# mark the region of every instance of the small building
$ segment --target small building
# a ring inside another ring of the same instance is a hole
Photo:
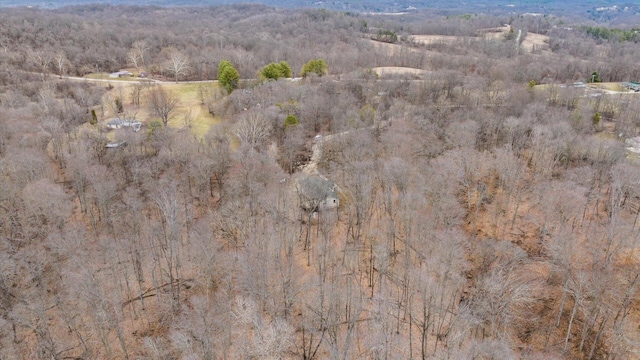
[[[634,153],[640,153],[640,136],[636,136],[636,137],[626,139],[625,142],[625,146],[626,150],[627,150]]]
[[[126,141],[121,141],[123,142],[119,142],[109,143],[105,145],[105,148],[116,148],[120,147],[125,146],[127,145]]]
[[[115,78],[128,77],[132,76],[132,73],[128,71],[124,70],[120,70],[122,71],[115,72],[110,74],[109,77],[111,78]]]
[[[297,186],[296,186],[300,201],[300,205],[305,211],[312,212],[324,211],[338,208],[340,203],[336,191],[337,185],[323,176],[319,175],[309,175],[303,174],[297,180]]]
[[[111,129],[119,129],[124,127],[128,128],[132,128],[136,132],[140,130],[142,125],[142,123],[134,120],[128,119],[127,119],[116,118],[108,122],[106,126]]]

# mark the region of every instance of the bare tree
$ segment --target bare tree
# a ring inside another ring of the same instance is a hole
[[[135,83],[137,84],[132,84],[130,87],[130,91],[131,103],[136,106],[140,106],[140,99],[142,91],[144,87],[144,83]]]
[[[59,78],[62,78],[64,74],[66,66],[69,62],[64,52],[59,52],[61,53],[56,54],[54,59],[55,63],[56,66],[58,70]]]
[[[247,114],[244,114],[234,127],[234,132],[243,145],[253,149],[258,148],[265,141],[272,131],[272,125],[263,113],[258,111],[252,111]]]
[[[165,286],[169,288],[169,301],[173,313],[179,309],[180,300],[181,280],[181,275],[183,259],[183,247],[182,230],[186,220],[182,215],[181,209],[184,209],[184,204],[180,204],[180,190],[175,182],[164,182],[158,188],[154,196],[154,200],[162,220],[161,229],[155,230],[160,232],[154,245],[156,254],[157,276],[154,280],[156,288],[160,286]]]
[[[43,82],[47,76],[49,67],[54,58],[54,54],[46,48],[42,50],[35,50],[29,51],[29,58],[31,62],[38,66],[42,74]]]
[[[63,228],[67,217],[70,212],[70,204],[67,200],[67,196],[59,185],[55,184],[45,179],[30,183],[24,188],[23,193],[26,205],[25,213],[29,215],[35,223],[48,224],[59,228]]]
[[[188,70],[190,66],[190,60],[188,56],[181,52],[173,48],[169,50],[168,55],[168,59],[164,65],[165,69],[166,69],[174,74],[175,80],[177,82],[180,75],[184,75]]]
[[[148,94],[149,108],[154,114],[160,118],[164,126],[166,127],[169,121],[174,117],[179,101],[178,97],[171,92],[166,90],[161,86],[155,86],[150,89]]]
[[[136,70],[139,70],[139,68],[142,64],[142,56],[139,50],[137,49],[132,49],[127,52],[127,58],[128,62],[136,68]]]
[[[249,334],[248,342],[241,344],[244,348],[244,353],[250,357],[273,359],[281,358],[285,353],[289,351],[293,344],[293,328],[284,320],[276,318],[269,321],[264,321],[258,311],[256,304],[249,299],[243,298],[238,298],[233,310],[233,314],[237,324],[243,335]]]
[[[224,185],[228,175],[229,169],[231,165],[231,156],[229,146],[229,142],[228,133],[219,127],[213,127],[206,136],[207,143],[206,152],[212,160],[210,164],[209,189],[210,196],[214,197],[214,184],[219,193],[218,202],[224,198]]]
[[[135,41],[132,45],[132,50],[136,52],[135,58],[139,61],[137,62],[139,66],[144,66],[145,64],[145,55],[149,49],[149,45],[143,40],[137,40],[139,41]],[[131,60],[131,58],[128,59]]]

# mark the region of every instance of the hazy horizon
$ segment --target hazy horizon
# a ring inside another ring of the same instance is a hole
[[[596,13],[606,11],[612,11],[621,12],[629,9],[629,4],[612,0],[596,0],[586,1],[570,0],[566,1],[552,0],[535,1],[531,0],[488,0],[471,3],[463,1],[429,0],[403,0],[399,1],[385,0],[320,1],[316,0],[305,0],[301,1],[287,0],[257,0],[253,1],[237,0],[112,0],[108,1],[80,0],[4,0],[0,2],[0,7],[11,7],[30,6],[44,8],[58,8],[66,6],[96,4],[119,5],[137,5],[144,6],[148,5],[165,6],[210,6],[249,3],[262,4],[275,7],[298,8],[311,7],[345,11],[374,12],[397,12],[426,9],[467,11],[471,12],[496,11],[514,12],[518,13],[533,12],[544,14]]]

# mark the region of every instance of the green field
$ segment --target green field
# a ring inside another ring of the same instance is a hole
[[[207,83],[187,84],[165,83],[158,85],[163,87],[178,98],[178,104],[167,125],[174,128],[182,128],[189,127],[191,132],[195,135],[201,138],[208,132],[212,125],[220,123],[220,118],[213,116],[209,113],[207,105],[202,104],[199,94],[199,87],[218,87],[214,82]],[[132,105],[131,94],[134,85],[122,84],[115,87],[105,94],[103,101],[106,104],[112,104],[117,97],[123,99],[124,107],[124,117],[134,118],[139,121],[146,123],[159,119],[156,115],[151,112],[148,106],[146,95],[147,89],[143,89],[140,95],[140,106]],[[104,117],[100,120],[105,121],[123,115],[114,114],[113,106],[105,106],[106,110]]]
[[[174,117],[169,123],[169,126],[178,128],[186,126],[185,118],[190,118],[190,131],[199,137],[203,137],[209,130],[211,126],[220,123],[220,118],[209,114],[207,106],[202,104],[198,93],[200,87],[218,86],[213,82],[208,83],[186,84],[164,84],[163,86],[178,96],[179,100],[178,108]]]

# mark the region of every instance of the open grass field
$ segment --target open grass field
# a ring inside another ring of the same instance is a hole
[[[437,52],[408,46],[404,46],[399,44],[395,44],[383,42],[372,40],[367,40],[369,43],[377,51],[382,55],[389,56],[394,56],[401,55],[408,52],[412,53],[425,54],[427,57],[431,54],[437,54]]]
[[[176,127],[183,127],[187,124],[185,120],[189,120],[191,132],[199,137],[203,137],[209,130],[211,126],[220,123],[220,119],[209,114],[207,106],[201,103],[198,93],[200,87],[208,87],[215,86],[219,86],[213,82],[209,83],[185,84],[163,84],[162,86],[171,91],[179,97],[179,105],[174,118],[169,122],[169,126]]]
[[[526,36],[521,45],[525,49],[530,52],[537,50],[543,50],[548,48],[549,36],[540,34],[533,33],[529,32]]]
[[[605,90],[617,92],[631,92],[623,87],[620,82],[603,82],[599,83],[585,83],[587,88]],[[535,90],[546,90],[553,86],[560,87],[571,87],[571,84],[540,84],[535,86]]]
[[[388,66],[384,67],[376,67],[372,69],[379,77],[392,76],[409,76],[418,78],[427,73],[425,70],[413,68],[405,67],[399,67]]]
[[[465,36],[431,35],[412,35],[408,37],[411,42],[422,45],[451,45],[463,42],[464,41],[471,41],[484,39],[503,40],[510,30],[510,26],[503,26],[498,28],[486,29],[480,32],[477,37]],[[543,50],[548,48],[549,36],[530,32],[526,34],[521,46],[527,51],[531,52],[535,50]]]
[[[543,50],[548,48],[549,36],[535,33],[529,32],[525,34],[524,39],[521,44],[522,47],[529,52],[536,50]],[[510,30],[510,26],[503,26],[494,29],[490,29],[484,32],[484,38],[491,39],[501,39],[505,37]]]
[[[409,41],[422,45],[435,45],[433,44],[450,45],[471,37],[450,36],[441,35],[412,35],[408,37]]]
[[[589,83],[588,86],[594,88],[611,91],[618,92],[632,92],[627,89],[626,89],[618,82],[604,82],[600,83]]]
[[[182,128],[189,127],[191,132],[195,135],[201,138],[208,132],[211,126],[219,123],[220,119],[209,114],[207,106],[200,101],[199,90],[200,87],[205,87],[218,86],[213,82],[208,83],[166,83],[156,86],[162,86],[178,98],[178,103],[173,115],[167,125],[174,128]],[[112,106],[106,106],[105,115],[100,119],[104,126],[110,120],[116,117],[123,117],[137,120],[145,124],[155,120],[160,120],[149,108],[146,96],[146,89],[143,89],[140,96],[140,106],[134,105],[131,100],[131,95],[134,85],[124,83],[119,86],[116,82],[114,88],[105,94],[104,103],[109,104],[114,102],[117,97],[123,99],[124,107],[124,114],[115,114]]]

